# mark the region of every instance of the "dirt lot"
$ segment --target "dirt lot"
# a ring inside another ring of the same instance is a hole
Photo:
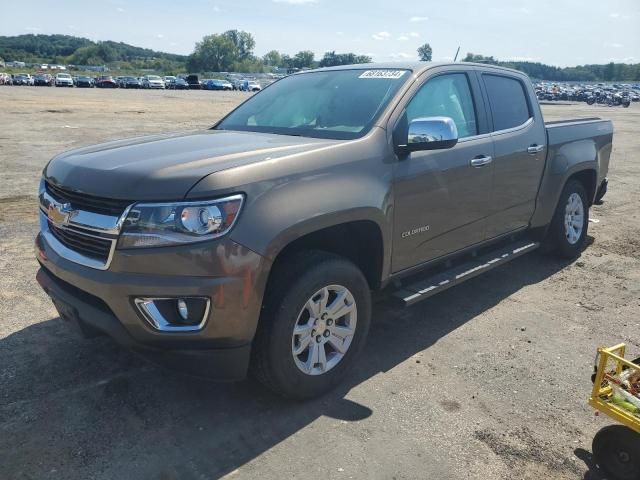
[[[219,385],[181,377],[153,367],[105,339],[86,340],[60,318],[33,279],[37,268],[31,245],[37,230],[36,188],[40,171],[50,157],[63,150],[115,138],[154,132],[205,127],[246,96],[241,93],[117,91],[14,87],[0,87],[0,368],[0,479],[209,479],[218,477],[279,479],[303,477],[401,479],[555,479],[600,478],[591,461],[591,438],[608,420],[594,416],[587,404],[595,346],[625,341],[636,354],[640,351],[640,104],[627,109],[580,105],[543,107],[548,119],[599,115],[614,119],[615,131],[609,193],[604,204],[592,209],[591,245],[576,262],[566,263],[534,253],[407,310],[396,310],[384,299],[376,303],[370,340],[362,362],[339,391],[311,403],[287,404],[250,382]]]

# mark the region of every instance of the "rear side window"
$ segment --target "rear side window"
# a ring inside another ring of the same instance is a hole
[[[494,131],[504,130],[522,125],[531,117],[529,106],[523,84],[518,80],[511,78],[497,75],[483,74],[484,82],[487,92],[493,119]]]

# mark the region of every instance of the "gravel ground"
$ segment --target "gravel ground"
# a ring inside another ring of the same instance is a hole
[[[591,245],[577,261],[567,263],[533,253],[406,310],[396,309],[382,297],[376,301],[370,339],[361,363],[338,391],[308,403],[285,403],[249,381],[236,384],[214,384],[172,374],[149,365],[105,338],[86,340],[58,316],[33,279],[37,268],[31,245],[37,230],[36,189],[40,171],[50,157],[63,150],[115,138],[165,131],[206,127],[246,96],[241,93],[77,90],[0,86],[2,126],[0,130],[0,436],[0,479],[208,479],[220,477],[277,479],[321,476],[330,479],[541,479],[601,479],[591,461],[590,444],[595,432],[610,421],[595,416],[587,405],[595,347],[625,341],[633,354],[640,352],[640,221],[638,211],[640,203],[640,104],[627,109],[580,105],[544,105],[546,119],[597,116],[613,118],[615,129],[609,191],[604,205],[593,207],[589,233]]]

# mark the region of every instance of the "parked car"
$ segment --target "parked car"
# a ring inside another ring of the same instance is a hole
[[[118,76],[114,79],[117,84],[119,88],[121,88],[125,85],[123,85],[124,79],[127,77],[123,76]]]
[[[148,89],[165,89],[165,84],[163,80],[160,76],[154,75],[147,75],[143,77],[142,83],[142,87]]]
[[[254,81],[250,81],[248,82],[247,91],[253,92],[257,92],[262,90],[262,88],[260,84]]]
[[[202,84],[202,88],[208,90],[233,90],[233,85],[229,82],[225,80],[214,79],[210,79],[203,82]]]
[[[138,79],[138,78],[132,76],[128,76],[123,78],[121,88],[130,89],[139,89],[143,87]]]
[[[262,90],[260,84],[253,80],[243,79],[245,80],[240,81],[240,88],[238,88],[242,91],[255,92]]]
[[[50,74],[46,73],[36,73],[33,78],[33,82],[34,86],[47,86],[51,87],[54,83],[54,79]]]
[[[33,85],[34,83],[33,78],[28,74],[15,74],[13,77],[12,81],[12,85],[27,86]]]
[[[73,87],[74,85],[73,79],[70,74],[66,73],[58,73],[55,78],[55,83],[56,87]]]
[[[181,78],[176,78],[169,82],[167,89],[182,90],[186,90],[190,89],[190,86],[185,79]]]
[[[98,88],[118,88],[117,82],[116,82],[112,76],[100,76],[96,78],[95,82],[95,86]]]
[[[534,250],[544,241],[557,256],[575,258],[586,245],[590,206],[605,194],[613,128],[610,120],[590,119],[545,123],[529,78],[522,72],[488,65],[425,63],[336,67],[293,74],[247,100],[206,131],[130,139],[63,153],[45,166],[39,192],[41,230],[37,237],[38,281],[63,317],[79,322],[89,334],[106,333],[125,345],[171,367],[226,380],[243,379],[248,369],[269,388],[287,397],[306,398],[322,394],[337,385],[362,352],[369,328],[372,308],[371,291],[387,287],[400,306],[409,306]]]
[[[165,84],[165,88],[168,88],[169,84],[177,78],[174,76],[165,76],[164,75],[163,80]]]
[[[200,89],[203,87],[202,86],[199,81],[198,76],[199,75],[188,75],[186,78],[187,83],[189,84],[189,88],[192,89]]]
[[[12,83],[12,79],[10,74],[6,73],[0,73],[0,85],[11,85]]]
[[[79,88],[92,88],[95,86],[94,83],[94,79],[90,77],[86,76],[78,76],[76,82],[76,86]]]
[[[237,90],[241,90],[243,80],[237,78],[233,78],[229,80],[232,85],[234,91]]]

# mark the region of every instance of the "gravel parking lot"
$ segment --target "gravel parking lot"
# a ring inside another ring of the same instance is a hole
[[[148,364],[104,338],[86,340],[60,317],[34,280],[37,265],[31,248],[37,229],[36,189],[40,171],[48,159],[62,150],[127,136],[206,127],[248,95],[240,92],[94,90],[0,87],[0,363],[0,479],[210,479],[227,475],[231,478],[424,479],[599,479],[591,458],[591,438],[609,420],[595,416],[586,403],[596,346],[626,341],[632,353],[640,354],[640,104],[626,109],[584,105],[543,105],[547,120],[598,115],[613,119],[615,131],[610,174],[610,190],[603,205],[593,207],[589,247],[578,260],[568,263],[533,253],[406,310],[397,309],[382,295],[376,300],[369,342],[360,364],[340,390],[312,402],[287,404],[250,381],[237,384],[215,384],[170,373]]]

